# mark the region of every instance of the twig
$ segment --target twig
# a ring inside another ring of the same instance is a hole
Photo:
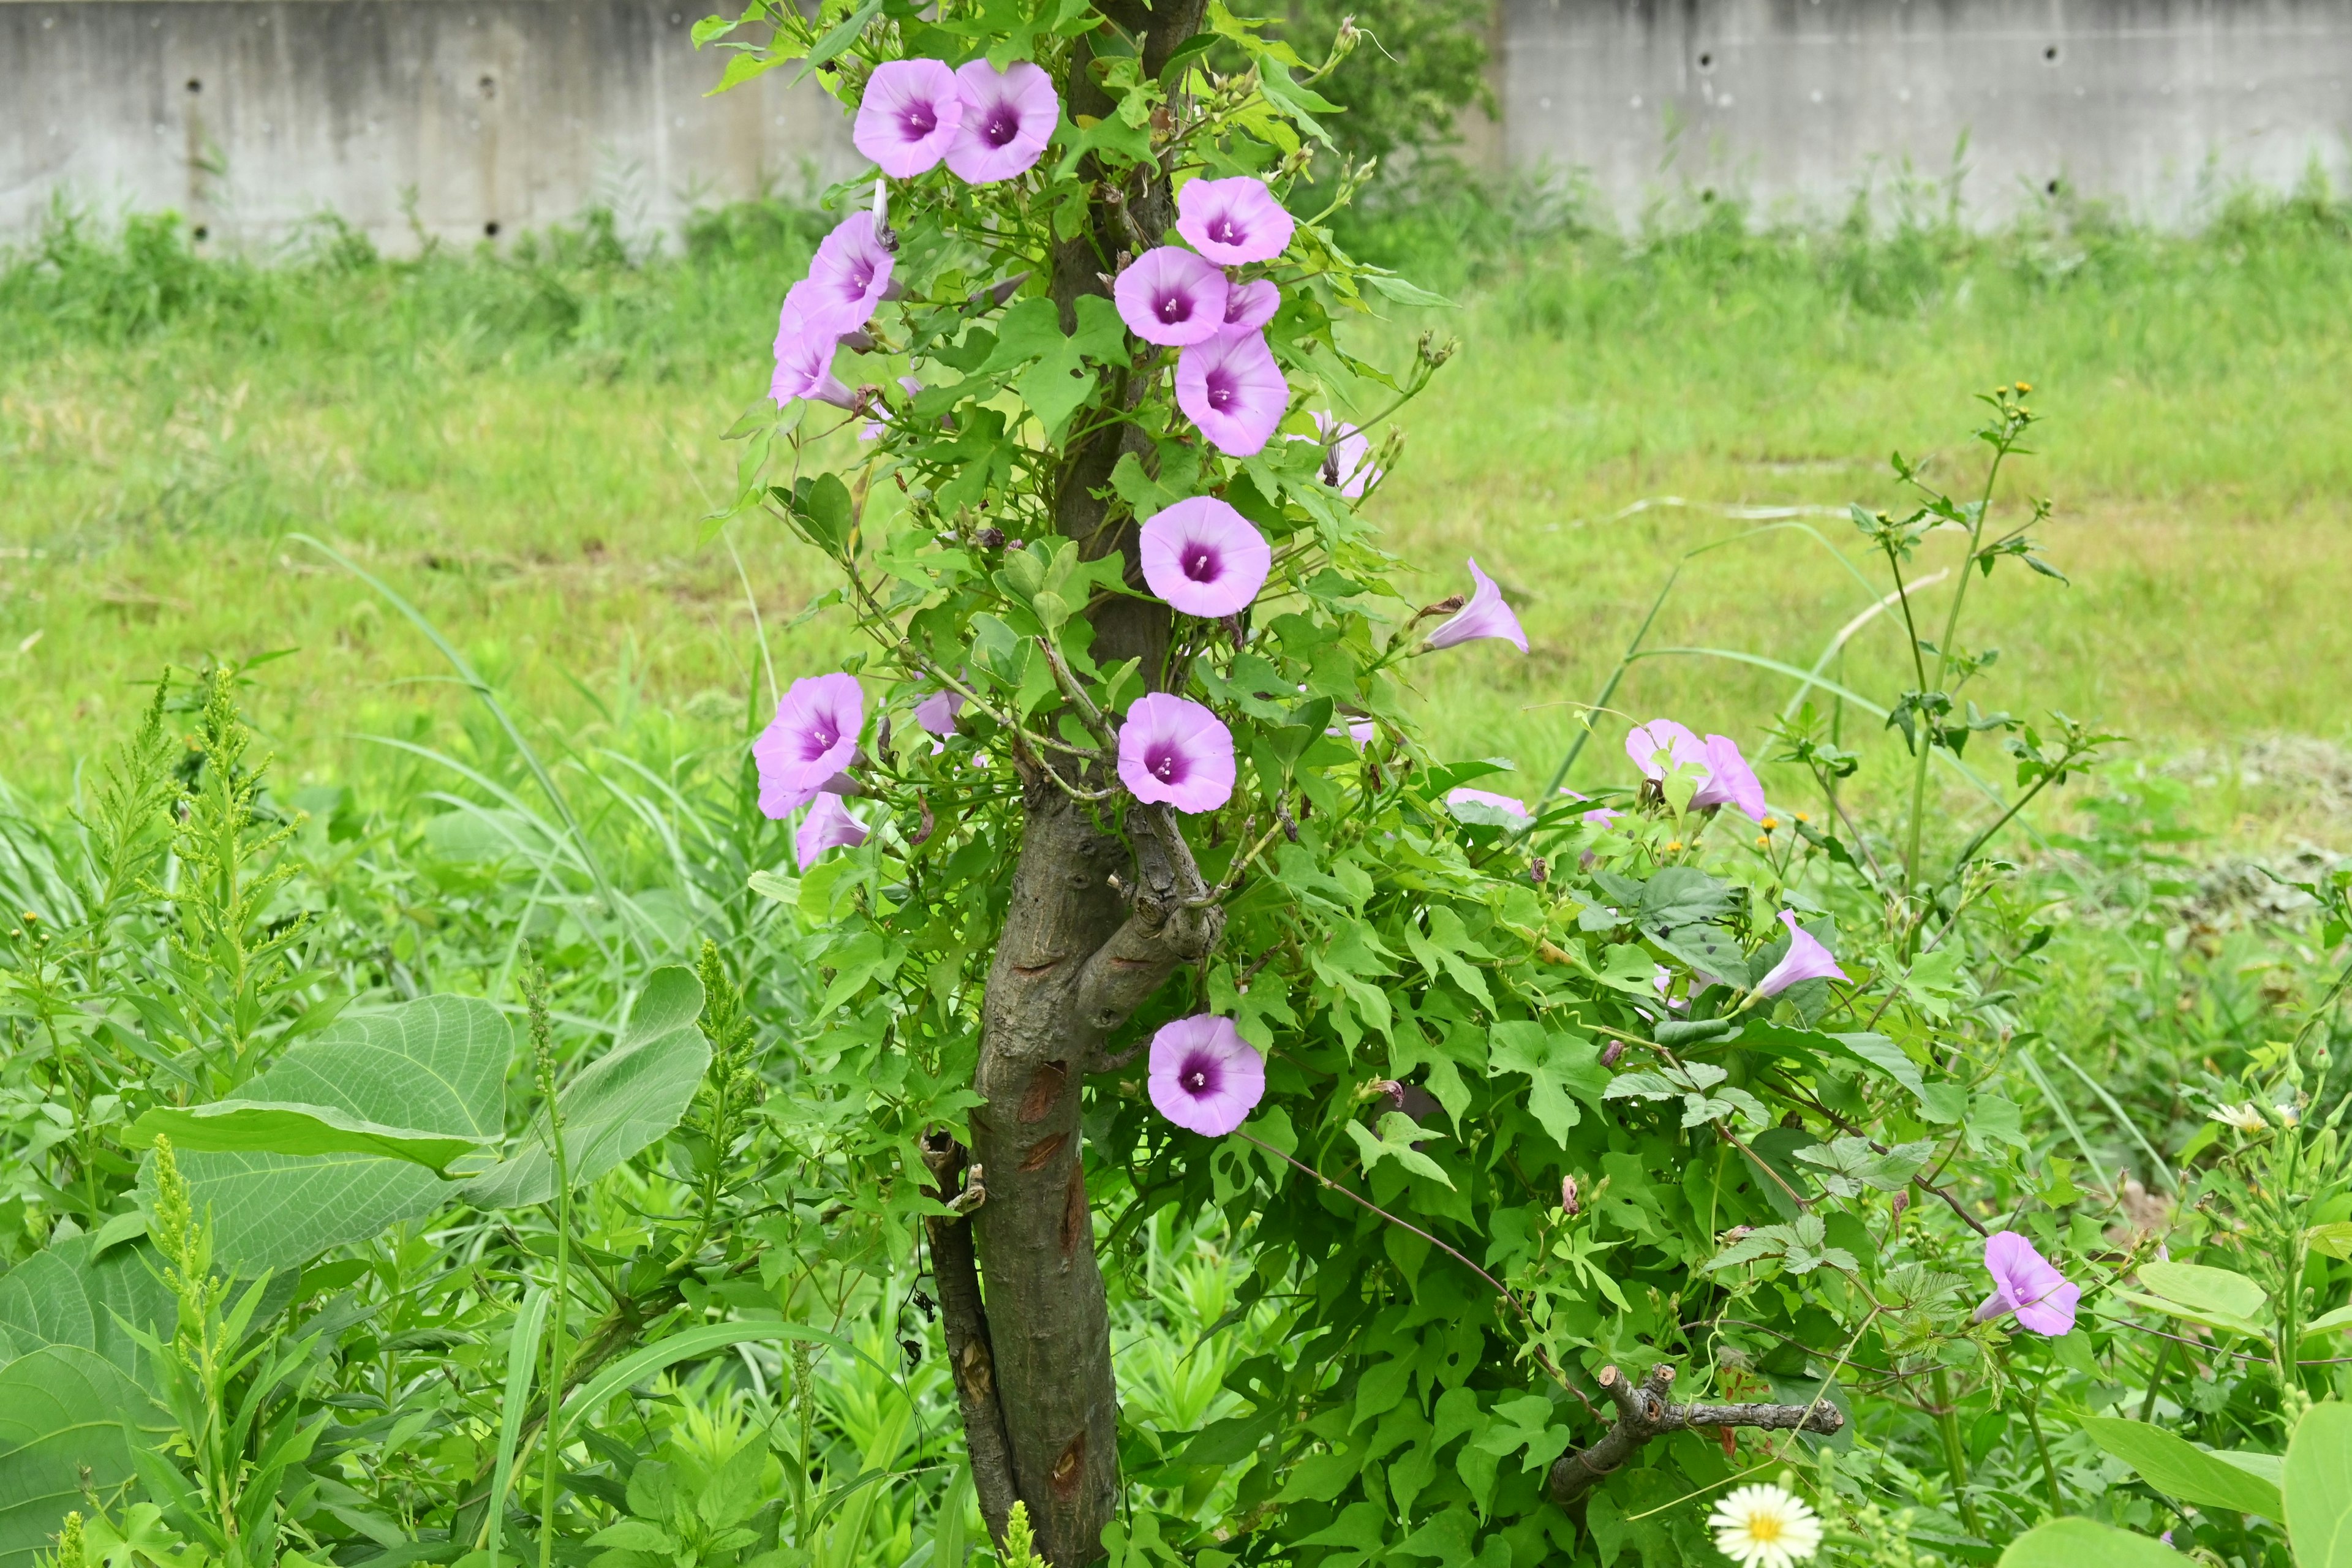
[[[1637,1386],[1612,1364],[1599,1373],[1599,1384],[1618,1407],[1618,1419],[1598,1442],[1555,1461],[1547,1475],[1546,1493],[1551,1502],[1564,1507],[1584,1495],[1654,1437],[1691,1428],[1738,1427],[1833,1435],[1844,1428],[1844,1418],[1835,1406],[1818,1400],[1809,1405],[1749,1404],[1673,1405],[1665,1398],[1676,1373],[1673,1365],[1661,1363]]]

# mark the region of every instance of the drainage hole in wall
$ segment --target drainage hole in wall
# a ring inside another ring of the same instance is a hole
[[[487,221],[484,226],[485,236],[488,237],[496,237],[499,232],[499,224],[495,220]]]
[[[200,79],[191,78],[186,81],[185,90],[192,94],[201,93],[202,84]]]
[[[2046,194],[2053,196],[2059,194],[2060,188],[2060,181],[2053,178],[2047,182],[2045,188]]]
[[[2045,62],[2056,62],[2061,55],[2058,46],[2052,45],[2045,47],[2043,57]]]
[[[1701,199],[1703,204],[1712,203],[1716,198],[1716,193],[1710,188],[1704,188],[1701,193]]]
[[[208,239],[208,226],[204,225],[197,225],[192,230],[192,237],[196,241],[201,242]]]
[[[1697,67],[1703,71],[1711,69],[1713,63],[1711,53],[1701,53],[1697,58]]]
[[[495,98],[496,83],[494,77],[485,74],[479,79],[478,86],[480,96],[486,100]]]

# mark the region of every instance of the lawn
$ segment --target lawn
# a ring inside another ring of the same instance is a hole
[[[1615,704],[1755,740],[1794,687],[1771,669],[1680,649],[1725,649],[1805,667],[1885,586],[1844,510],[1901,505],[1886,457],[1899,448],[1957,493],[1978,482],[1974,395],[1999,381],[2032,384],[2041,454],[2011,474],[1995,506],[2021,520],[2030,495],[2052,499],[2044,551],[2071,585],[2004,569],[1970,613],[2002,658],[1972,690],[1986,708],[2060,709],[2131,735],[2152,758],[2276,732],[2342,741],[2352,648],[2352,461],[2344,389],[2352,386],[2352,242],[2346,206],[2309,199],[2237,209],[2204,236],[2166,238],[2063,212],[1991,237],[1932,225],[1748,235],[1732,214],[1629,241],[1496,213],[1396,216],[1357,237],[1463,300],[1461,309],[1359,328],[1362,343],[1402,349],[1424,327],[1461,341],[1430,393],[1399,416],[1408,445],[1375,507],[1432,599],[1467,585],[1460,558],[1474,553],[1523,608],[1531,655],[1489,644],[1416,667],[1444,743],[1539,769],[1556,757],[1679,560],[1697,546],[1753,534],[1688,563]],[[763,652],[784,680],[846,646],[833,617],[793,621],[821,580],[806,549],[756,515],[706,543],[698,520],[734,489],[736,452],[721,434],[764,387],[774,299],[805,258],[813,220],[783,207],[714,214],[670,257],[633,258],[597,223],[507,253],[386,262],[330,226],[299,257],[268,268],[194,260],[168,226],[143,226],[121,241],[59,228],[0,278],[0,663],[10,678],[8,784],[53,797],[163,665],[291,650],[263,672],[255,711],[297,778],[360,778],[381,734],[431,736],[467,701],[444,659],[381,594],[297,538],[326,540],[411,602],[534,724],[573,738],[654,704],[704,744],[735,744]],[[1882,702],[1901,688],[1889,627],[1864,626],[1832,673]],[[1614,777],[1608,730],[1578,776]],[[1919,595],[1937,625],[1948,574]],[[1931,539],[1911,574],[1944,571]],[[1876,574],[1869,591],[1831,552]]]

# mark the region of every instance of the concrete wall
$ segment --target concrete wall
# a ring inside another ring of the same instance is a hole
[[[1505,0],[1507,48],[1500,65],[1504,147],[1515,164],[1582,167],[1621,218],[1658,199],[1738,190],[1766,209],[1820,213],[1841,205],[1867,175],[1948,176],[1965,133],[1965,196],[1974,217],[1996,220],[2064,186],[2158,222],[2194,221],[2211,195],[2237,181],[2291,188],[2315,159],[2341,194],[2352,182],[2352,0]]]
[[[714,0],[0,0],[0,237],[24,234],[57,191],[107,208],[178,209],[214,243],[267,247],[328,208],[396,250],[413,244],[404,191],[422,230],[458,242],[564,221],[602,200],[635,231],[670,227],[692,205],[854,170],[843,116],[811,83],[786,89],[783,70],[717,99],[704,98],[722,58],[690,48],[688,28]],[[1496,73],[1502,113],[1471,145],[1524,168],[1584,169],[1612,210],[1630,220],[1652,202],[1738,190],[1770,210],[1833,211],[1873,172],[1946,175],[1964,132],[1971,213],[1997,220],[2056,181],[2159,221],[2194,220],[2211,190],[2242,178],[2286,188],[2316,159],[2341,190],[2352,185],[2352,0],[1500,0]]]
[[[468,242],[576,218],[592,201],[607,201],[633,229],[670,228],[695,202],[750,197],[772,182],[798,190],[807,164],[830,180],[856,168],[845,121],[813,81],[787,90],[788,69],[710,99],[724,58],[690,47],[690,25],[715,7],[701,0],[0,0],[0,236],[37,224],[54,189],[108,208],[177,209],[213,243],[267,247],[328,208],[394,250],[415,247],[404,195],[413,191],[415,224],[446,240]]]

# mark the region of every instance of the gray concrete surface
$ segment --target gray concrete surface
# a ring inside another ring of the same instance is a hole
[[[840,176],[857,166],[840,112],[810,84],[786,89],[782,71],[712,100],[720,58],[691,48],[688,31],[709,0],[0,0],[0,237],[23,236],[58,194],[105,211],[178,209],[210,244],[269,247],[328,209],[398,251],[422,233],[464,242],[571,219],[593,202],[612,205],[633,234],[672,228],[691,206]],[[1834,213],[1864,180],[1946,179],[1966,136],[1964,200],[1976,221],[1996,221],[2062,187],[2163,223],[2194,222],[2234,182],[2292,187],[2315,162],[2341,191],[2352,186],[2352,0],[1499,0],[1498,125],[1479,128],[1471,149],[1526,169],[1581,170],[1609,210],[1630,221],[1652,205],[1739,192],[1768,214]]]
[[[772,184],[797,191],[808,167],[831,179],[856,167],[845,121],[814,82],[786,89],[787,69],[710,99],[723,59],[690,47],[689,26],[713,7],[691,0],[0,0],[0,235],[20,235],[37,223],[54,191],[108,211],[176,209],[214,245],[274,246],[319,212],[331,210],[394,251],[413,250],[416,230],[464,243],[574,219],[593,201],[612,205],[633,232],[671,228],[695,203],[751,196]]]
[[[1843,206],[1865,179],[1948,181],[1964,138],[1962,195],[1974,220],[1993,223],[2066,188],[2158,224],[2195,223],[2234,184],[2291,189],[2315,161],[2340,195],[2352,185],[2352,0],[1507,0],[1500,84],[1504,151],[1515,164],[1582,168],[1622,220],[1652,203],[1738,191],[1765,211],[1821,216]]]

